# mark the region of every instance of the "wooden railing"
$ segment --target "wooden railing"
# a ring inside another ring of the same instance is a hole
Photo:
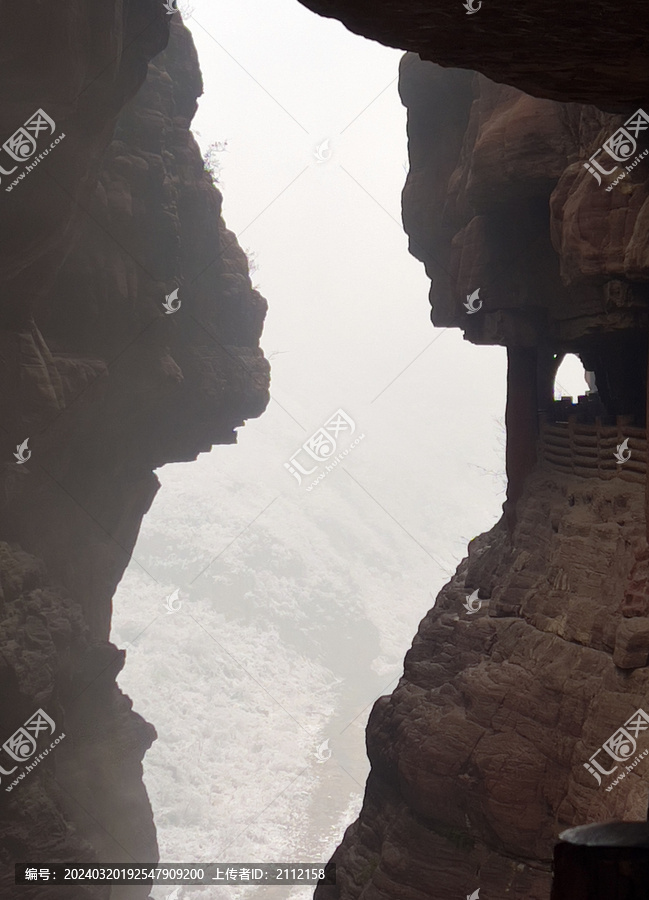
[[[647,448],[646,429],[629,425],[629,417],[619,416],[615,425],[602,425],[599,419],[594,425],[577,423],[573,416],[566,422],[548,422],[541,418],[539,424],[539,458],[553,467],[565,472],[583,477],[596,477],[606,480],[617,478],[638,483],[644,483],[646,474],[646,458]],[[619,465],[615,456],[618,446],[628,439],[627,447],[631,458]]]

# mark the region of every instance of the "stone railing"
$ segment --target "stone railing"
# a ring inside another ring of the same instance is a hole
[[[539,459],[561,471],[583,477],[596,477],[606,480],[617,477],[627,481],[644,483],[646,472],[646,454],[647,450],[646,429],[629,425],[630,416],[619,416],[615,425],[602,425],[599,419],[594,425],[577,423],[573,416],[566,422],[547,422],[542,416],[539,423]],[[615,455],[617,447],[628,439],[626,456],[631,455],[625,463],[618,464]]]

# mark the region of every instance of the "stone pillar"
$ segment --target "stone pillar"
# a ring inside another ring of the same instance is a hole
[[[507,434],[506,457],[507,487],[507,498],[504,506],[505,518],[508,528],[512,530],[516,522],[516,504],[522,494],[525,480],[536,464],[536,451],[538,431],[537,364],[537,348],[508,348],[507,400],[505,417]]]
[[[539,411],[546,411],[550,408],[554,398],[554,389],[555,379],[560,365],[565,357],[565,352],[555,352],[548,344],[541,344],[537,349],[537,400]]]
[[[554,852],[554,877],[551,895],[552,900],[646,900],[649,890],[649,823],[613,822],[576,827],[562,833]]]

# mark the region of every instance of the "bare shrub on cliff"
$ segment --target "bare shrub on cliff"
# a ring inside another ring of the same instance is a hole
[[[203,156],[203,162],[205,170],[210,174],[213,184],[220,184],[220,174],[222,166],[219,155],[223,152],[227,150],[227,140],[225,141],[216,141],[211,143]]]
[[[469,463],[470,466],[480,471],[483,475],[487,475],[491,477],[495,486],[500,489],[496,492],[500,495],[505,493],[507,485],[507,480],[504,472],[486,468],[480,465]],[[497,446],[497,450],[504,460],[506,451],[506,430],[504,417],[493,418],[497,428],[495,436]]]
[[[256,250],[252,250],[251,248],[247,247],[243,248],[247,258],[248,264],[248,272],[250,277],[259,270],[258,254]],[[255,282],[252,286],[254,290],[259,290],[259,284]]]

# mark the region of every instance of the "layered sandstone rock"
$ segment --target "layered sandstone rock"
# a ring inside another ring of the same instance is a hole
[[[519,507],[519,521],[510,539],[502,524],[470,543],[469,555],[423,621],[405,661],[404,674],[394,693],[376,702],[367,729],[368,752],[372,765],[362,812],[332,859],[338,863],[338,888],[317,889],[317,899],[420,900],[469,896],[479,886],[481,899],[548,900],[552,853],[558,832],[578,822],[645,818],[647,765],[638,767],[608,793],[582,765],[646,700],[649,678],[645,659],[643,667],[621,670],[613,659],[621,633],[633,621],[622,614],[626,585],[638,554],[645,546],[642,489],[619,480],[573,479],[542,466],[529,479]],[[466,596],[477,588],[484,601],[479,612],[469,615],[463,608]],[[649,748],[649,734],[638,739],[639,749]]]
[[[643,0],[635,0],[621,5],[609,0],[572,0],[569,4],[556,0],[547,0],[542,4],[498,4],[486,0],[399,0],[299,0],[308,8],[321,15],[339,19],[352,31],[390,46],[416,52],[424,59],[449,67],[459,67],[479,71],[495,81],[510,84],[532,95],[563,101],[594,103],[611,112],[639,106],[649,94],[649,74],[646,64],[646,47],[649,36],[649,20]]]
[[[592,107],[535,98],[466,71],[442,69],[409,53],[402,62],[400,87],[408,112],[410,170],[403,195],[403,218],[413,254],[423,261],[432,280],[430,299],[434,324],[461,328],[469,341],[507,345],[509,362],[507,422],[508,503],[503,521],[469,545],[469,554],[421,624],[395,692],[375,703],[366,732],[371,770],[361,813],[333,857],[338,864],[338,886],[315,889],[316,900],[450,900],[480,891],[480,899],[548,900],[550,889],[552,853],[559,832],[574,824],[646,817],[646,760],[627,771],[623,762],[600,785],[584,764],[645,703],[649,679],[649,600],[644,475],[649,264],[645,252],[649,167],[636,166],[624,184],[608,193],[582,165],[623,120]],[[538,411],[551,412],[553,378],[562,353],[579,353],[587,369],[596,371],[600,405],[615,426],[560,424],[539,430]],[[633,462],[617,464],[612,454],[627,424],[633,443]],[[484,602],[477,614],[466,613],[464,599],[476,589]],[[482,306],[476,314],[466,310],[467,296],[479,287]],[[638,754],[649,748],[649,730],[636,734]]]
[[[8,237],[0,249],[4,281],[0,334],[0,393],[2,465],[0,500],[0,744],[41,707],[67,737],[9,793],[12,777],[0,775],[0,896],[13,896],[11,863],[19,861],[148,861],[158,859],[155,831],[142,777],[141,758],[156,736],[114,684],[125,654],[108,642],[113,592],[127,565],[143,518],[159,486],[153,469],[169,462],[193,459],[214,444],[236,442],[236,428],[263,411],[268,400],[269,368],[258,345],[267,304],[249,283],[247,258],[221,219],[221,201],[189,128],[203,84],[189,31],[158,2],[98,4],[78,2],[41,10],[39,19],[23,6],[6,12],[4,35],[12,40],[17,85],[0,112],[2,133],[10,135],[40,107],[66,137],[8,193],[11,176],[2,175],[0,198]],[[111,898],[148,897],[147,887],[115,889]],[[75,888],[75,897],[108,898],[109,888]],[[32,457],[20,465],[12,455],[26,438]],[[167,314],[163,303],[176,288],[181,307]],[[47,889],[22,889],[24,896],[49,897]]]
[[[431,280],[432,319],[436,325],[461,327],[473,343],[498,343],[513,347],[535,346],[545,341],[573,350],[597,333],[647,327],[647,275],[649,263],[643,238],[649,213],[648,166],[638,165],[619,189],[609,192],[589,174],[582,164],[626,118],[606,115],[594,107],[537,99],[474,74],[444,69],[407,54],[401,65],[400,92],[409,111],[408,128],[411,165],[403,196],[403,217],[412,253],[424,262]],[[481,315],[467,315],[466,296],[480,287]],[[638,142],[649,147],[649,130]]]

